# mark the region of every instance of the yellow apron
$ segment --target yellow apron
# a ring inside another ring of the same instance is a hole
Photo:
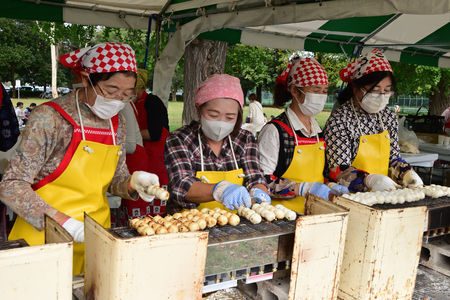
[[[281,177],[286,178],[294,182],[316,182],[323,183],[324,181],[323,172],[325,164],[325,143],[320,141],[319,140],[317,134],[317,142],[314,144],[297,146],[298,142],[297,135],[293,129],[291,129],[294,135],[296,145],[291,163],[286,171]],[[298,196],[290,200],[277,200],[272,197],[272,205],[280,204],[290,209],[302,214],[304,213],[305,197]]]
[[[80,116],[81,130],[83,137],[76,149],[68,165],[56,179],[37,189],[36,193],[49,204],[58,210],[79,221],[84,222],[84,211],[106,228],[110,228],[110,210],[108,201],[106,195],[106,191],[115,173],[116,167],[121,153],[121,149],[120,145],[115,145],[114,131],[111,119],[110,122],[113,140],[113,145],[106,145],[101,143],[85,140],[84,129]],[[45,237],[44,230],[39,231],[23,219],[18,217],[9,236],[9,240],[14,240],[23,238],[31,245],[39,245],[45,243]],[[74,243],[73,270],[74,275],[84,273],[84,243]]]
[[[225,180],[238,185],[243,185],[245,175],[243,169],[239,168],[236,160],[235,155],[230,136],[228,136],[229,141],[234,161],[236,166],[236,170],[228,171],[204,171],[203,162],[203,157],[201,141],[200,133],[198,134],[199,142],[199,146],[201,159],[201,163],[202,171],[198,171],[196,174],[196,177],[202,180],[204,183],[215,184],[223,180]],[[224,205],[216,201],[212,201],[210,202],[202,203],[196,208],[199,210],[206,208],[212,209],[216,207],[229,211]]]
[[[356,116],[360,133],[361,134],[356,157],[351,165],[356,168],[372,174],[380,174],[388,176],[390,149],[390,136],[388,131],[384,129],[384,125],[381,118],[381,115],[378,113],[381,125],[384,131],[382,133],[369,135],[363,135],[360,122],[352,101],[352,108]]]

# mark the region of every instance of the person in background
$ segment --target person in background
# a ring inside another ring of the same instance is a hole
[[[36,106],[36,103],[31,103],[29,107],[25,108],[24,113],[26,117],[27,119],[31,113]]]
[[[0,151],[5,152],[12,148],[16,143],[20,134],[19,126],[19,122],[14,108],[10,98],[6,90],[1,83],[0,98]]]
[[[260,132],[266,121],[261,103],[258,100],[256,94],[253,93],[248,96],[248,98],[250,102],[248,112],[248,123],[250,123],[254,125],[256,130],[256,135]]]
[[[292,100],[284,112],[268,123],[261,132],[258,138],[258,144],[260,151],[261,166],[268,184],[273,203],[280,204],[297,212],[304,214],[305,196],[309,193],[328,199],[330,193],[337,194],[348,191],[347,188],[337,185],[332,188],[324,184],[325,146],[321,129],[314,117],[322,111],[327,99],[328,85],[328,77],[323,67],[313,58],[294,58],[287,67],[276,80],[274,96],[274,104],[278,107],[283,107],[287,103]]]
[[[11,101],[7,92],[2,83],[1,85],[0,94],[0,151],[6,152],[12,148],[16,144],[20,134],[19,124],[18,121],[13,104]],[[5,205],[0,201],[0,240],[6,241],[7,237],[7,210]],[[0,182],[2,178],[2,174],[0,174]]]
[[[397,104],[399,103],[395,103],[394,106],[395,113],[398,117],[399,114],[401,109],[399,105]]]
[[[18,216],[9,236],[9,240],[25,239],[29,245],[44,244],[44,214],[48,215],[61,224],[74,239],[73,275],[84,273],[84,213],[88,214],[102,226],[106,228],[110,228],[110,212],[106,191],[123,198],[132,199],[142,198],[151,201],[155,198],[146,192],[149,185],[159,185],[158,176],[145,172],[134,172],[131,176],[125,164],[125,119],[119,112],[125,104],[134,98],[134,89],[136,78],[136,60],[134,52],[129,45],[118,43],[102,43],[94,46],[81,49],[61,56],[60,60],[63,65],[75,70],[82,80],[83,88],[36,107],[35,112],[30,115],[29,122],[22,135],[22,141],[12,156],[0,185],[0,199],[12,209]]]
[[[134,103],[132,102],[126,104],[122,112],[127,122],[126,154],[126,163],[130,172],[139,171],[149,171],[149,157],[144,145],[143,139],[138,121],[139,114]],[[140,198],[136,201],[122,199],[120,208],[121,214],[121,224],[124,226],[128,225],[128,220],[137,217],[143,217],[151,213],[151,208],[155,201],[160,201],[159,199],[155,199],[150,203]],[[135,89],[135,93],[139,94],[140,89],[145,88],[144,81],[146,82],[147,71],[138,68],[138,72]]]
[[[27,119],[22,109],[23,109],[23,102],[17,102],[17,104],[15,108],[15,111],[19,125],[20,127],[24,127],[26,123]]]
[[[148,76],[148,70],[138,69],[138,76],[136,86],[136,90],[137,100],[135,104],[135,111],[146,151],[148,156],[148,165],[147,170],[158,175],[161,186],[167,189],[168,177],[166,169],[164,165],[164,144],[166,139],[169,134],[169,122],[167,108],[159,97],[155,95],[148,95],[145,90]],[[154,215],[164,215],[166,211],[167,202],[156,198],[150,205],[148,214]]]
[[[200,122],[195,121],[171,133],[167,138],[165,146],[165,164],[169,175],[171,191],[169,202],[169,209],[171,213],[178,212],[183,209],[220,207],[225,209],[234,210],[243,205],[251,207],[251,200],[270,202],[264,177],[259,165],[259,153],[255,138],[250,132],[241,129],[244,98],[239,79],[225,74],[215,74],[210,77],[199,86],[195,95],[195,105]]]
[[[450,135],[450,107],[445,110],[444,111],[444,112],[440,115],[444,117],[444,134],[449,135]]]
[[[339,96],[338,101],[342,105],[331,114],[325,125],[325,140],[327,144],[326,153],[327,166],[326,173],[330,181],[334,181],[349,188],[351,192],[396,190],[400,185],[409,186],[423,185],[423,181],[405,160],[401,158],[398,137],[398,121],[395,113],[390,110],[387,105],[396,88],[396,82],[390,65],[381,50],[375,49],[356,60],[340,71],[340,78],[348,84]]]

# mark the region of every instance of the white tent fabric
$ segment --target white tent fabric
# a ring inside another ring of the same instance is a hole
[[[389,60],[450,68],[450,0],[266,0],[0,0],[2,7],[0,17],[94,25],[140,29],[148,29],[150,17],[153,21],[157,13],[166,31],[174,31],[173,36],[157,60],[155,68],[153,92],[167,103],[170,91],[171,82],[175,67],[184,52],[185,46],[191,40],[199,36],[218,40],[283,49],[352,54],[356,48],[364,47],[363,52],[369,51],[374,47],[382,48]],[[151,30],[157,29],[156,22],[151,21]]]
[[[240,42],[246,44],[296,50],[305,50],[304,44],[308,33],[315,32],[325,21],[355,17],[385,16],[393,14],[401,14],[396,20],[401,19],[398,26],[392,23],[374,35],[370,34],[363,34],[362,37],[370,38],[365,42],[366,51],[370,51],[374,47],[390,45],[414,44],[430,33],[430,29],[424,30],[430,24],[434,24],[433,30],[450,22],[450,1],[432,0],[428,1],[416,0],[341,0],[324,2],[321,6],[317,3],[287,5],[276,7],[269,6],[236,12],[236,11],[220,13],[209,16],[205,14],[182,26],[177,30],[161,54],[155,66],[154,83],[154,93],[164,100],[168,102],[171,81],[177,62],[183,54],[186,43],[204,32],[225,28],[242,30]],[[394,61],[400,61],[400,51],[407,46],[390,48],[385,52],[388,58]],[[443,67],[450,67],[450,57],[448,53],[439,58],[439,65]],[[350,32],[341,35],[354,36],[358,33]],[[428,47],[431,51],[434,47]],[[340,33],[332,32],[336,35]]]

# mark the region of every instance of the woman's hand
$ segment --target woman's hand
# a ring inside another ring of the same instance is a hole
[[[256,203],[263,202],[263,201],[268,203],[271,204],[271,199],[269,195],[261,189],[259,188],[253,188],[250,190],[250,194],[252,198],[252,200],[256,200],[258,202]]]
[[[133,173],[133,174],[130,181],[130,188],[138,192],[140,197],[145,201],[148,202],[152,202],[155,197],[155,196],[147,194],[147,190],[150,185],[154,185],[159,186],[159,179],[157,175],[143,171],[137,171]]]
[[[213,196],[216,201],[221,203],[231,210],[235,210],[242,205],[244,205],[247,207],[251,207],[251,197],[249,193],[245,187],[223,180],[218,183],[214,186]]]
[[[387,191],[396,190],[397,188],[401,188],[401,186],[396,183],[390,178],[384,175],[378,174],[368,174],[365,179],[364,181],[365,185],[373,191]]]
[[[424,183],[423,182],[419,175],[413,170],[409,170],[411,171],[406,172],[403,177],[403,182],[402,182],[404,187],[410,187],[423,186]]]

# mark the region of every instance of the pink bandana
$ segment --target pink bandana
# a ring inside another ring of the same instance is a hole
[[[345,68],[340,71],[340,76],[343,82],[352,82],[370,73],[380,71],[386,71],[393,72],[391,67],[389,63],[382,52],[378,48],[373,50],[362,57],[356,60],[351,63]]]
[[[238,78],[225,74],[214,74],[202,83],[198,88],[195,95],[195,103],[200,105],[205,103],[212,99],[221,98],[228,98],[236,100],[239,104],[242,109],[244,102],[244,98],[242,89]]]
[[[118,43],[102,43],[94,46],[81,49],[60,56],[60,60],[63,65],[72,69],[80,76],[80,71],[85,71],[88,73],[106,73],[120,71],[132,71],[137,73],[135,52],[129,45]]]
[[[276,84],[282,83],[284,87],[288,92],[290,86],[293,84],[298,87],[304,87],[322,84],[328,85],[328,77],[326,72],[322,66],[313,58],[294,58],[289,64],[287,68],[280,74],[276,80]]]

